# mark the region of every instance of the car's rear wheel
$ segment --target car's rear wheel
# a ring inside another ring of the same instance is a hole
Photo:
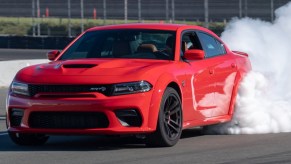
[[[15,144],[20,145],[32,146],[35,145],[41,145],[47,142],[47,141],[49,137],[43,134],[31,134],[19,133],[9,132],[9,135],[11,139]]]
[[[168,87],[165,91],[161,102],[158,120],[157,124],[157,128],[155,132],[151,134],[147,137],[147,145],[150,146],[157,146],[168,147],[173,146],[177,143],[180,138],[182,131],[182,112],[181,101],[179,95],[175,89]]]

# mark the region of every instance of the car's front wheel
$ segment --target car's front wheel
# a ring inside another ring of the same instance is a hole
[[[30,146],[35,145],[41,145],[47,142],[47,141],[49,137],[43,134],[31,134],[19,133],[9,132],[9,135],[11,139],[15,144],[20,145],[25,145],[27,146],[32,145]]]
[[[151,134],[147,137],[147,145],[150,146],[159,146],[166,147],[173,146],[177,143],[180,138],[182,131],[182,113],[181,100],[179,96],[179,95],[175,89],[168,87],[166,89],[162,98],[157,125],[157,128],[155,132]]]

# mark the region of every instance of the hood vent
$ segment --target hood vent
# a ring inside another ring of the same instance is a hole
[[[97,66],[96,64],[67,64],[62,66],[65,68],[91,68]]]

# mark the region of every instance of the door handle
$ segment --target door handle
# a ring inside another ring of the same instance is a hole
[[[236,68],[237,65],[234,63],[232,63],[231,66],[232,68]]]
[[[214,74],[214,70],[212,69],[210,69],[209,72],[209,74]]]

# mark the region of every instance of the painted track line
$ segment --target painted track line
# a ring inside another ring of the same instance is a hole
[[[0,136],[8,135],[7,131],[3,131],[5,132],[0,132]]]

